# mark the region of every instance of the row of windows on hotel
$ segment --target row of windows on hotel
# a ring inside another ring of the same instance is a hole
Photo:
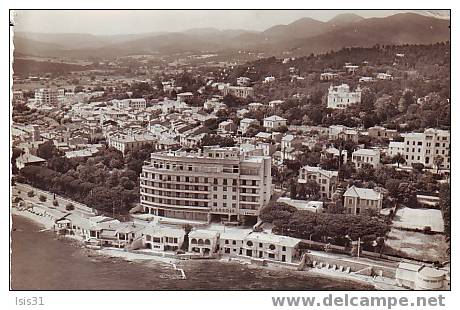
[[[202,177],[180,176],[173,176],[169,175],[159,174],[144,172],[141,176],[150,180],[154,180],[174,182],[197,183],[201,183],[208,184],[211,182],[215,185],[232,185],[236,186],[238,183],[238,179],[230,179],[214,178]],[[248,180],[242,179],[240,181],[240,185],[253,186],[258,186],[258,180]]]
[[[449,139],[446,137],[442,137],[442,141],[446,141]],[[417,141],[417,145],[422,145],[422,143],[421,141]],[[433,137],[430,136],[427,136],[426,139],[429,140]],[[435,143],[435,146],[438,147],[441,145],[439,143]],[[416,145],[416,141],[412,141],[412,145]],[[406,144],[409,145],[410,145],[410,141],[406,141]],[[437,141],[439,141],[441,140],[439,136],[437,137]],[[427,146],[431,146],[431,143],[427,143]],[[443,143],[443,147],[445,147],[445,143]]]
[[[141,185],[149,186],[151,187],[168,189],[177,190],[203,191],[209,191],[209,186],[191,185],[175,184],[165,183],[167,184],[157,182],[147,181],[141,181]],[[259,194],[259,190],[254,188],[240,188],[240,193],[255,194]],[[227,192],[237,192],[237,187],[229,186],[222,186],[222,191]],[[213,185],[213,191],[216,192],[218,191],[218,187]],[[251,181],[250,185],[254,184]]]
[[[210,173],[212,171],[208,168],[218,168],[216,167],[211,167],[203,165],[194,165],[188,164],[190,165],[179,164],[167,162],[162,162],[153,161],[152,166],[158,169],[163,169],[177,171],[191,171],[189,172],[200,170],[206,171],[207,167]],[[223,168],[224,172],[233,173],[238,173],[239,171],[239,165],[225,166],[224,164]]]
[[[173,206],[196,207],[209,208],[209,202],[188,201],[169,199],[159,198],[142,195],[142,200],[154,203],[158,203]],[[218,207],[223,208],[230,208],[236,209],[238,205],[234,202],[232,203],[222,202],[220,203],[216,202],[211,203],[214,209]],[[240,209],[257,210],[259,207],[259,205],[240,203]],[[165,208],[162,206],[156,206],[159,208]],[[225,211],[219,210],[223,212]]]
[[[425,164],[429,164],[430,160],[429,156],[428,158],[427,156],[425,159]],[[450,157],[447,157],[446,160],[447,163],[451,162],[450,161]],[[415,156],[413,155],[411,156],[410,156],[411,158],[411,160],[415,160]],[[409,155],[406,155],[406,160],[410,160],[409,159]],[[417,156],[417,160],[419,161],[420,160],[420,156]]]
[[[442,151],[441,149],[441,154],[443,155],[447,154],[446,153],[446,150],[443,149]],[[437,148],[435,151],[436,156],[437,155],[439,154],[439,150]],[[431,150],[426,150],[426,154],[430,154],[431,152]],[[419,147],[417,150],[418,154],[419,152],[420,154],[421,150]],[[409,152],[410,150],[410,148],[406,148],[406,152]],[[415,152],[416,149],[414,148],[412,148],[412,152]],[[447,153],[450,157],[450,149]]]
[[[155,190],[147,189],[142,189],[142,192],[148,194],[152,195],[156,195],[166,197],[178,198],[201,199],[207,199],[209,198],[207,194],[187,193],[180,193],[168,191]],[[239,201],[252,202],[258,202],[260,197],[256,196],[241,196]],[[224,194],[220,196],[222,200],[226,200],[231,198],[231,200],[235,201],[238,199],[237,195],[228,195]],[[213,199],[218,199],[218,195],[213,193]]]

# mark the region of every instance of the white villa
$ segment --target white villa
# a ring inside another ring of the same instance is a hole
[[[357,169],[361,168],[364,164],[369,164],[373,166],[375,169],[380,163],[380,153],[378,150],[370,149],[359,149],[352,153],[352,161]]]
[[[267,129],[271,130],[275,130],[279,128],[287,125],[287,121],[285,118],[275,115],[272,116],[264,118],[263,122],[263,126]]]
[[[362,188],[352,186],[343,194],[344,200],[345,213],[351,214],[358,215],[362,213],[366,210],[375,210],[376,213],[379,213],[382,207],[383,199],[383,194],[380,193],[372,189]]]
[[[327,107],[333,109],[344,109],[353,104],[361,102],[361,88],[358,86],[354,92],[350,91],[350,87],[346,84],[340,84],[342,85],[335,86],[331,85],[329,89],[327,103]]]

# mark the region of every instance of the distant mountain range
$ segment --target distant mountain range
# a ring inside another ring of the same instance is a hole
[[[320,53],[345,47],[359,46],[363,47],[372,46],[376,44],[427,44],[450,40],[450,17],[445,11],[423,11],[415,13],[402,13],[382,18],[364,18],[355,14],[341,14],[326,22],[319,21],[311,18],[303,18],[286,25],[276,25],[260,32],[243,30],[220,30],[213,28],[192,29],[182,32],[154,32],[139,34],[118,35],[64,34],[31,33],[17,32],[14,37],[15,51],[17,56],[23,55],[47,57],[73,57],[77,58],[100,57],[111,57],[142,54],[168,54],[188,52],[214,52],[238,50],[249,50],[277,56],[289,51],[292,55],[304,55],[312,53]]]

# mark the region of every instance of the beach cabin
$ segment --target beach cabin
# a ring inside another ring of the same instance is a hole
[[[219,233],[215,231],[200,229],[202,230],[194,230],[189,233],[189,252],[199,253],[205,256],[211,255],[211,254],[216,252],[218,245]]]
[[[291,263],[294,258],[298,256],[298,246],[300,242],[300,239],[290,237],[271,234],[263,232],[250,232],[244,240],[242,248],[242,254],[249,257]]]
[[[183,229],[168,227],[152,226],[148,226],[140,232],[144,248],[153,250],[162,251],[176,251],[181,248],[185,238],[185,232]]]

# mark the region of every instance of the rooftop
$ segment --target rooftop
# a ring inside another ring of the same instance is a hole
[[[361,199],[372,200],[378,200],[383,198],[382,194],[372,189],[363,188],[355,187],[357,186],[352,186],[344,193],[344,197],[356,197]]]

